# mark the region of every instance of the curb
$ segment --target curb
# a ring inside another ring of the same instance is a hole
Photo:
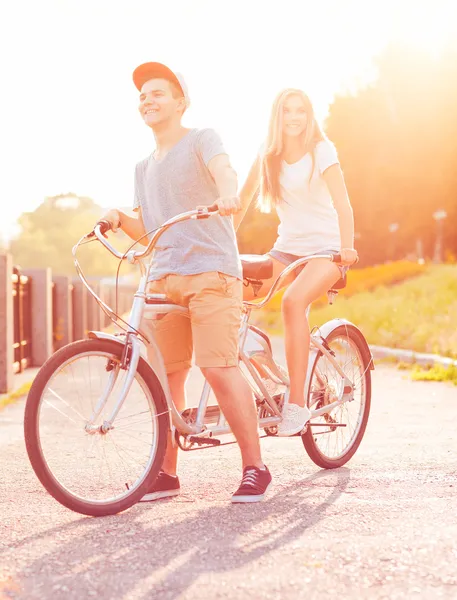
[[[385,347],[373,345],[369,346],[374,358],[381,359],[390,358],[395,360],[412,364],[418,364],[424,366],[439,364],[445,367],[457,366],[457,360],[435,354],[427,353],[421,353],[410,350]]]
[[[8,405],[13,403],[21,398],[28,393],[32,384],[33,380],[21,386],[21,387],[11,393],[2,395],[2,398],[0,398],[0,411]]]
[[[28,393],[38,370],[33,368],[31,373],[27,373],[27,369],[23,374],[20,374],[24,376],[13,386],[13,390],[9,392],[4,394],[0,394],[0,410],[1,412],[4,408],[20,399]]]

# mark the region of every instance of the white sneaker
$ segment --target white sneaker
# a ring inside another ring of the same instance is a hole
[[[311,417],[311,413],[308,407],[301,407],[296,404],[291,404],[287,403],[284,407],[282,415],[283,419],[278,426],[278,436],[285,437],[294,435],[300,432]]]

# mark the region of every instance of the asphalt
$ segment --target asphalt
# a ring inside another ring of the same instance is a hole
[[[22,426],[24,400],[8,406],[0,412],[0,599],[82,599],[96,597],[116,600],[175,599],[359,599],[457,598],[457,461],[456,457],[457,387],[445,383],[409,381],[407,372],[380,365],[373,373],[373,404],[366,435],[356,455],[345,467],[332,471],[321,471],[309,460],[299,439],[262,439],[263,457],[273,474],[274,484],[266,502],[254,505],[230,505],[230,497],[240,481],[240,460],[236,445],[182,453],[180,467],[182,494],[174,499],[136,506],[118,516],[95,519],[72,513],[55,502],[37,480],[26,457]],[[192,386],[199,382],[196,374]]]

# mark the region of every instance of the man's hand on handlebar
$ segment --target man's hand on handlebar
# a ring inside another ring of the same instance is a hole
[[[211,209],[218,209],[220,216],[228,216],[240,212],[241,208],[241,203],[239,197],[233,196],[235,197],[222,197],[217,199],[213,204],[208,207],[208,209],[211,213]]]
[[[115,233],[117,232],[121,224],[119,211],[116,209],[110,209],[98,222],[98,224],[104,221],[110,224],[110,229]],[[103,235],[105,233],[102,229]]]

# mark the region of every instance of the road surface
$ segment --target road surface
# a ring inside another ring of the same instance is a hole
[[[0,412],[0,598],[80,600],[93,597],[113,600],[268,599],[344,599],[457,598],[457,387],[441,383],[412,383],[405,372],[381,365],[373,373],[373,405],[366,435],[357,453],[346,467],[331,472],[319,470],[308,458],[299,439],[263,439],[264,460],[274,475],[274,485],[266,502],[254,505],[230,505],[230,497],[240,481],[240,462],[236,445],[182,454],[180,468],[182,496],[152,504],[139,504],[121,515],[98,519],[83,517],[60,506],[43,490],[26,458],[22,426],[24,400]]]

